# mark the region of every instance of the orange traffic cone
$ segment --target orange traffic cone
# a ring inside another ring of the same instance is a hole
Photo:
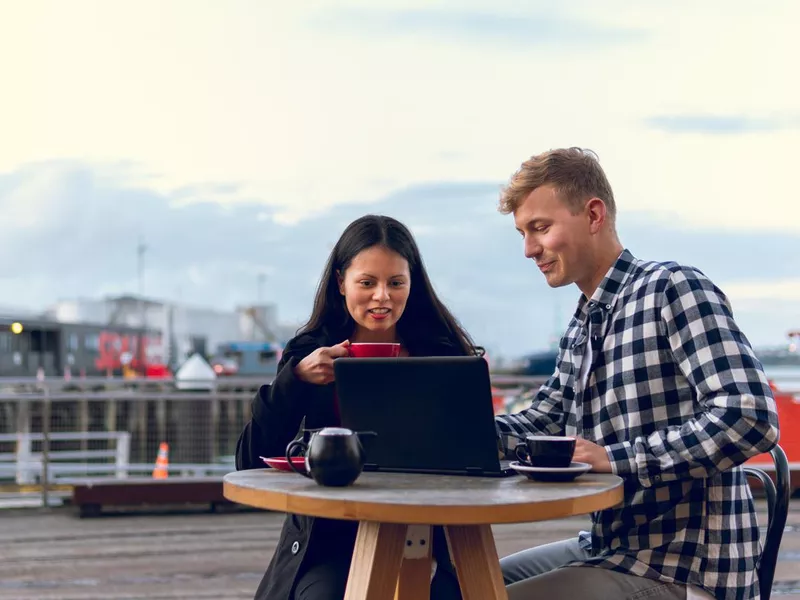
[[[167,442],[161,442],[159,448],[157,457],[155,467],[152,473],[152,478],[157,479],[164,479],[168,477],[168,469],[169,465],[168,456],[168,452],[169,448]]]

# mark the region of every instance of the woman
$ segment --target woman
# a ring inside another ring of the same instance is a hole
[[[261,387],[254,400],[252,418],[240,436],[236,451],[237,469],[264,468],[258,456],[282,456],[288,443],[303,429],[315,429],[339,424],[334,391],[333,360],[348,355],[347,345],[357,342],[401,342],[401,355],[422,356],[454,356],[480,353],[464,331],[435,294],[410,231],[401,223],[389,217],[368,215],[350,223],[336,244],[325,267],[309,321],[285,347],[274,382]],[[342,600],[358,523],[287,514],[276,552],[256,594],[256,600]],[[457,581],[450,561],[442,527],[433,528],[433,555],[437,564],[431,590],[432,598],[460,598]]]

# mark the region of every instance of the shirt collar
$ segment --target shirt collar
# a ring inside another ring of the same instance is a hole
[[[607,272],[604,278],[589,300],[582,294],[579,301],[575,316],[580,318],[587,311],[596,307],[608,313],[612,310],[619,296],[631,277],[637,265],[637,259],[625,248]]]

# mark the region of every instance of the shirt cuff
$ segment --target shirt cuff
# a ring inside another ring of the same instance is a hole
[[[495,423],[498,447],[500,453],[504,458],[512,460],[516,458],[515,451],[516,445],[520,443],[519,437],[514,435],[510,432],[510,427],[502,420],[502,416],[495,416]]]
[[[637,465],[636,461],[635,450],[630,442],[620,442],[603,447],[606,451],[611,465],[612,473],[616,475],[623,476],[629,475],[637,473]]]

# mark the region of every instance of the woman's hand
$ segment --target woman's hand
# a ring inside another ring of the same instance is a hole
[[[308,383],[319,385],[325,385],[331,383],[334,379],[333,363],[334,359],[348,356],[349,339],[330,347],[321,347],[316,350],[300,361],[295,368],[295,375],[300,379]]]

